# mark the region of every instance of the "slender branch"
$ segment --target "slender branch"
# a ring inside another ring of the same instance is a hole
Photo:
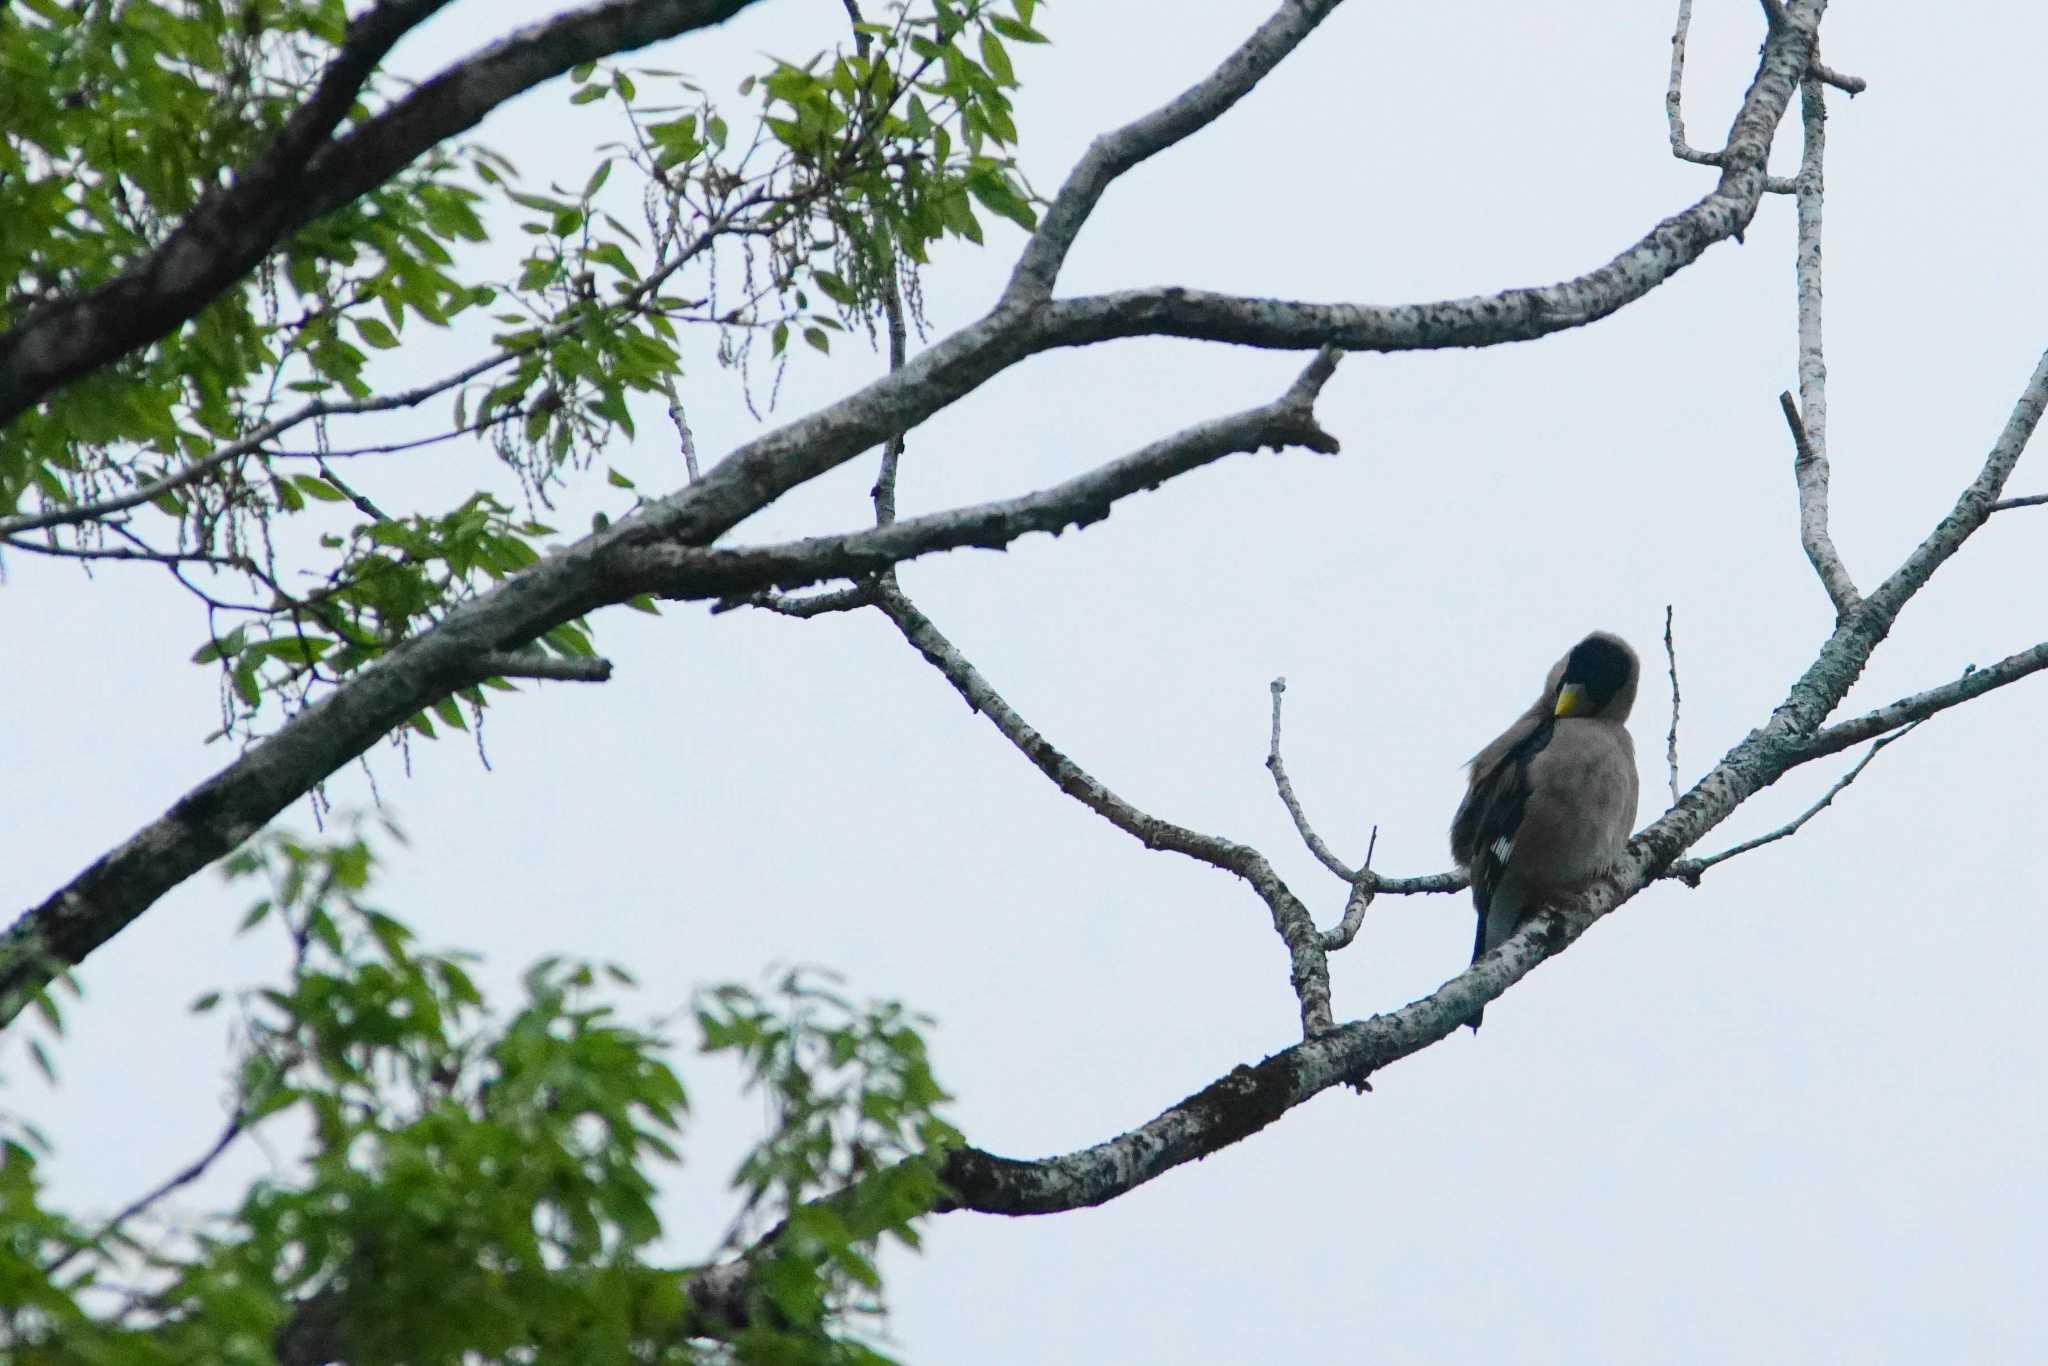
[[[1994,512],[2048,504],[2048,494],[2038,494],[1999,500],[1991,506]]]
[[[720,598],[744,603],[767,588],[794,589],[829,580],[875,574],[922,555],[964,547],[1001,548],[1031,532],[1059,533],[1107,518],[1117,502],[1232,454],[1295,446],[1335,454],[1339,442],[1317,424],[1312,405],[1336,367],[1337,355],[1327,350],[1316,357],[1283,395],[1266,405],[1188,428],[1082,475],[1029,495],[892,522],[869,529],[764,546],[706,549],[668,544],[631,544],[614,547],[606,557],[606,574],[614,585],[681,599]]]
[[[169,1195],[199,1179],[226,1150],[247,1130],[248,1112],[238,1106],[214,1142],[194,1161],[133,1201],[101,1225],[93,1235],[69,1248],[44,1269],[44,1276],[54,1279],[63,1268],[89,1249],[105,1248],[110,1240],[122,1227]]]
[[[679,450],[683,458],[688,481],[693,484],[700,477],[700,473],[694,439],[683,409],[679,403],[671,403],[668,407],[668,414],[677,433]]]
[[[1670,727],[1667,736],[1667,762],[1672,804],[1676,805],[1680,797],[1679,782],[1678,735],[1681,697],[1677,671],[1673,627],[1673,605],[1667,604],[1664,637],[1672,698]]]
[[[899,431],[885,441],[877,479],[871,490],[877,527],[886,527],[895,523],[897,515],[896,491],[899,466],[904,447],[904,436]],[[907,337],[896,263],[892,256],[889,276],[883,296],[888,347],[889,371],[894,374],[902,369],[907,355]]]
[[[1323,21],[1342,0],[1287,0],[1205,78],[1166,104],[1108,134],[1096,138],[1062,184],[1016,264],[999,307],[1049,300],[1068,251],[1108,187],[1130,169],[1208,126],[1240,101]]]
[[[1323,933],[1322,942],[1326,952],[1334,952],[1347,947],[1353,942],[1378,889],[1377,880],[1371,872],[1371,864],[1376,849],[1378,828],[1376,824],[1372,830],[1364,865],[1353,881],[1347,903],[1338,926]]]
[[[1894,572],[1866,600],[1887,629],[1899,610],[1992,514],[2006,483],[2048,407],[2048,351],[2044,351],[1975,478],[1960,494],[1952,509]]]
[[[1829,806],[1840,793],[1853,783],[1885,747],[1908,734],[1924,722],[1921,718],[1892,733],[1878,738],[1860,760],[1829,787],[1820,799],[1792,820],[1770,832],[1742,842],[1713,855],[1698,859],[1682,859],[1673,863],[1667,873],[1697,889],[1703,875],[1714,866],[1763,846],[1792,836]]]
[[[1278,794],[1294,823],[1296,830],[1309,850],[1324,867],[1346,882],[1358,882],[1359,874],[1336,856],[1312,828],[1287,776],[1281,752],[1282,709],[1286,680],[1276,677],[1269,685],[1272,700],[1269,751],[1265,764],[1272,775]]]
[[[1269,908],[1275,929],[1289,950],[1293,987],[1299,999],[1304,1037],[1314,1037],[1332,1027],[1327,966],[1320,936],[1306,910],[1259,851],[1247,845],[1203,833],[1151,815],[1121,797],[1063,753],[1014,710],[934,624],[890,583],[876,584],[877,605],[913,647],[920,652],[975,711],[985,716],[1000,734],[1059,789],[1149,849],[1170,851],[1246,879]]]
[[[40,556],[87,561],[123,561],[153,563],[169,566],[195,565],[248,571],[254,568],[254,562],[243,556],[224,556],[198,552],[157,551],[153,549],[94,546],[66,546],[12,537],[0,538],[0,547]]]
[[[1786,393],[1779,400],[1793,437],[1802,545],[1839,616],[1851,610],[1860,598],[1829,531],[1829,469],[1827,439],[1826,372],[1823,333],[1822,241],[1826,112],[1821,81],[1810,75],[1803,79],[1801,89],[1803,148],[1797,195],[1796,279],[1798,304],[1798,371],[1800,395],[1797,407]]]
[[[742,605],[754,607],[796,619],[810,619],[819,616],[861,609],[874,605],[874,595],[870,585],[861,583],[842,588],[799,597],[794,597],[772,592],[764,592],[747,598]]]
[[[2048,668],[2048,641],[2009,656],[1990,666],[1970,669],[1953,682],[1912,695],[1818,731],[1805,745],[1805,759],[1824,757],[1868,740],[1894,731],[2042,671]]]
[[[188,486],[227,463],[255,451],[284,432],[323,417],[387,412],[412,407],[474,378],[517,356],[517,352],[499,352],[442,378],[401,393],[369,399],[340,402],[316,399],[169,473],[121,495],[31,514],[0,518],[0,536],[13,536],[19,532],[100,520]]]

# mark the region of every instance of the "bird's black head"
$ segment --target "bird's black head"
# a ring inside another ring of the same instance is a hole
[[[1603,632],[1590,635],[1572,649],[1566,658],[1553,711],[1559,717],[1608,715],[1612,709],[1625,717],[1627,708],[1615,705],[1625,695],[1631,705],[1637,677],[1637,661],[1631,649],[1619,639]]]

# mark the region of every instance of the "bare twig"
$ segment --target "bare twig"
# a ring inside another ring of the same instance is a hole
[[[1857,779],[1883,748],[1906,735],[1923,723],[1924,718],[1876,740],[1860,760],[1827,789],[1821,798],[1792,820],[1770,832],[1742,842],[1713,855],[1698,859],[1684,859],[1673,862],[1667,874],[1697,888],[1705,872],[1725,861],[1795,834],[1830,805],[1837,796]]]
[[[898,431],[885,442],[877,479],[871,490],[877,527],[886,527],[894,523],[897,515],[896,490],[899,465],[904,448],[904,434]],[[892,257],[883,296],[888,346],[889,368],[892,373],[902,370],[907,351],[907,337],[896,263]]]
[[[792,596],[769,592],[756,595],[735,606],[751,606],[796,619],[808,619],[824,615],[855,610],[874,605],[872,586],[864,582],[847,587],[804,596]],[[719,611],[723,604],[714,607],[714,612]]]
[[[1672,698],[1670,727],[1667,736],[1667,762],[1672,803],[1675,807],[1679,799],[1679,776],[1678,735],[1681,696],[1676,666],[1675,645],[1673,631],[1673,605],[1667,604],[1664,637]]]
[[[2048,494],[2037,494],[2000,500],[1992,505],[1991,511],[1995,512],[2048,504]]]
[[[1868,84],[1864,79],[1837,72],[1823,64],[1816,58],[1809,63],[1809,73],[1824,84],[1840,89],[1853,98],[1867,90]]]
[[[1343,863],[1312,828],[1287,776],[1281,753],[1282,708],[1286,682],[1284,678],[1274,678],[1269,686],[1272,700],[1269,751],[1266,761],[1277,791],[1305,845],[1324,867],[1346,882],[1357,882],[1360,874]]]
[[[692,432],[687,422],[684,410],[680,403],[671,403],[668,408],[668,414],[677,433],[679,449],[684,461],[688,482],[695,483],[700,477],[697,455]]]
[[[1885,706],[1818,731],[1804,747],[1807,759],[1823,757],[1928,717],[2048,669],[2048,641],[2009,656],[1987,667],[1970,669],[1954,682],[1897,700]]]
[[[1355,877],[1339,925],[1322,935],[1323,948],[1328,952],[1334,952],[1349,946],[1353,941],[1378,890],[1377,881],[1370,868],[1376,849],[1378,826],[1373,826],[1363,867]]]

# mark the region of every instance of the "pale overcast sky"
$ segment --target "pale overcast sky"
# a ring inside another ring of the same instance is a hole
[[[2030,946],[2044,907],[2037,762],[2048,683],[2026,682],[1941,717],[1890,750],[1805,834],[1714,871],[1698,891],[1660,883],[1441,1045],[1098,1210],[1022,1221],[956,1214],[931,1222],[925,1256],[892,1259],[896,1342],[908,1362],[2020,1360],[2046,1357],[2043,994]],[[1259,844],[1330,924],[1344,891],[1302,853],[1263,769],[1269,678],[1287,675],[1291,774],[1326,838],[1355,859],[1376,822],[1383,871],[1439,872],[1464,760],[1527,703],[1552,660],[1591,627],[1625,634],[1648,665],[1634,726],[1648,822],[1664,807],[1662,613],[1676,605],[1688,782],[1766,715],[1829,629],[1829,604],[1802,557],[1779,390],[1793,386],[1792,202],[1769,198],[1749,231],[1608,322],[1527,346],[1345,361],[1320,407],[1344,454],[1238,457],[1127,504],[1087,532],[916,564],[904,584],[1027,718],[1123,795],[1162,816]],[[1298,1037],[1286,959],[1259,901],[1233,879],[1142,848],[1055,792],[875,616],[786,621],[691,607],[599,619],[612,684],[532,690],[490,713],[488,774],[466,740],[374,755],[379,791],[414,843],[391,857],[378,897],[434,942],[482,949],[498,982],[556,951],[631,963],[653,1015],[700,985],[810,961],[935,1014],[934,1059],[970,1142],[1023,1158],[1094,1144]],[[1062,292],[1169,283],[1300,298],[1390,303],[1550,282],[1595,266],[1706,190],[1714,172],[1670,159],[1662,113],[1672,5],[1375,5],[1356,0],[1225,121],[1117,184],[1074,251]],[[2029,6],[1840,6],[1824,24],[1826,59],[1871,87],[1831,101],[1826,256],[1835,540],[1866,587],[1891,569],[1972,476],[2046,342],[2048,194],[2039,67],[2048,14]],[[223,762],[197,607],[142,574],[83,575],[14,557],[0,603],[15,656],[0,691],[16,729],[0,861],[6,906],[31,905]],[[57,1193],[87,1208],[112,1208],[205,1148],[223,1117],[223,1022],[183,1015],[194,994],[275,969],[270,945],[231,938],[247,896],[203,875],[94,957],[54,1094],[9,1057],[10,1103],[36,1110],[58,1144]],[[1055,354],[1016,368],[912,436],[901,482],[906,512],[1027,490],[1280,392],[1302,357],[1153,341]],[[1153,106],[1208,69],[1269,7],[1072,2],[1043,10],[1053,48],[1018,53],[1023,163],[1049,193],[1093,134]],[[1844,709],[1859,711],[2048,638],[2040,575],[2048,507],[1996,518],[1909,610]],[[1465,966],[1472,916],[1465,896],[1382,900],[1332,971],[1340,1020],[1404,1004]],[[728,1165],[761,1113],[687,1056],[699,1124],[665,1204],[678,1261],[700,1257],[725,1224]],[[837,38],[838,4],[771,0],[725,31],[644,54],[724,93],[762,50],[800,60]],[[1687,94],[1692,141],[1718,146],[1763,31],[1753,2],[1698,0]],[[480,130],[537,181],[581,182],[608,127],[552,90],[526,98]],[[986,308],[1021,238],[999,223],[985,251],[945,250],[924,283],[940,331]],[[741,531],[747,537],[859,525],[872,465],[858,462]],[[400,53],[423,72],[541,6],[464,2]],[[687,380],[699,449],[711,458],[760,428],[705,362]],[[1855,759],[1847,754],[1761,794],[1700,853],[1787,820]],[[443,449],[374,476],[398,502],[476,486],[482,455]],[[793,417],[875,373],[876,357],[852,347],[791,373],[775,417]],[[611,461],[654,488],[681,478],[665,423]],[[2011,492],[2048,490],[2048,451],[2034,452]],[[342,807],[370,800],[355,770],[332,785]],[[1780,133],[1778,168],[1797,160],[1796,117]]]

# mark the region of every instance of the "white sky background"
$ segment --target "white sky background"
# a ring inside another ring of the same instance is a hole
[[[926,1257],[894,1259],[895,1334],[912,1363],[1298,1360],[2020,1360],[2048,1351],[2038,1272],[2047,1202],[2038,962],[2040,682],[1949,712],[1889,751],[1799,839],[1644,894],[1446,1043],[1098,1210],[1021,1221],[955,1214],[930,1223]],[[1353,859],[1376,822],[1383,871],[1439,871],[1464,760],[1525,704],[1551,661],[1590,627],[1623,632],[1647,662],[1635,724],[1648,821],[1664,806],[1662,608],[1676,604],[1688,782],[1766,715],[1827,632],[1829,604],[1799,552],[1789,444],[1775,396],[1793,383],[1792,201],[1770,197],[1751,230],[1608,322],[1527,346],[1345,361],[1319,409],[1345,454],[1238,457],[1131,502],[1087,532],[913,565],[905,586],[1029,720],[1123,795],[1160,815],[1259,844],[1329,924],[1344,890],[1302,854],[1263,768],[1270,677],[1287,675],[1289,769],[1322,834]],[[1096,1143],[1297,1037],[1285,955],[1258,900],[1233,879],[1139,846],[1052,790],[876,616],[797,622],[678,606],[658,621],[614,610],[596,624],[615,682],[531,690],[490,713],[488,775],[465,739],[374,756],[382,797],[414,838],[377,890],[431,942],[484,949],[500,982],[545,952],[622,960],[639,972],[648,1014],[777,962],[818,962],[935,1014],[934,1057],[970,1142],[1026,1157]],[[1392,303],[1549,282],[1596,265],[1705,191],[1714,172],[1669,159],[1662,108],[1672,7],[1352,4],[1222,123],[1118,183],[1079,242],[1061,292],[1168,283],[1300,298]],[[1824,24],[1826,59],[1872,83],[1856,102],[1831,95],[1826,263],[1835,539],[1866,590],[1935,522],[1980,462],[2045,342],[2040,55],[2048,16],[2023,6],[1841,7]],[[0,905],[29,906],[221,764],[210,671],[182,663],[204,634],[199,608],[141,574],[83,575],[10,556],[0,610],[16,659],[0,684],[15,743],[0,849]],[[109,1210],[204,1149],[222,1120],[222,1021],[183,1015],[191,996],[272,970],[270,945],[230,937],[249,893],[203,875],[94,957],[55,1093],[9,1056],[10,1104],[38,1111],[58,1144],[58,1194]],[[1303,357],[1149,341],[1037,358],[913,434],[901,481],[906,514],[1033,488],[1281,391]],[[1094,133],[1150,108],[1208,69],[1269,7],[1066,3],[1042,14],[1055,47],[1018,53],[1024,165],[1048,194]],[[2038,575],[2047,508],[1999,516],[1911,607],[1844,710],[1857,712],[2048,637]],[[1465,966],[1472,916],[1467,897],[1383,899],[1332,971],[1340,1019],[1401,1005]],[[688,1057],[699,1124],[666,1206],[680,1262],[723,1228],[729,1161],[761,1115]],[[645,55],[726,93],[760,50],[801,59],[837,36],[839,5],[774,0],[730,28]],[[1718,147],[1762,36],[1755,4],[1700,0],[1685,106],[1694,144]],[[507,109],[480,131],[529,177],[581,184],[609,127],[553,88]],[[946,251],[925,281],[940,332],[986,308],[1021,237],[997,222],[987,251]],[[441,447],[361,470],[373,498],[442,507],[485,478],[480,456]],[[860,525],[873,466],[864,459],[741,530],[747,539]],[[699,451],[711,458],[759,430],[708,362],[687,380]],[[422,72],[502,31],[513,8],[470,0],[401,51]],[[1787,820],[1854,759],[1846,754],[1758,797],[1700,853]],[[777,416],[794,417],[874,374],[878,358],[850,344],[832,366],[799,362]],[[682,477],[659,418],[611,461],[651,488]],[[437,374],[471,352],[425,338],[406,368]],[[2048,452],[2034,452],[2010,491],[2048,489]],[[332,785],[342,806],[369,800],[356,770]],[[247,1148],[213,1197],[267,1164]],[[1797,159],[1797,112],[1780,133],[1779,169]]]

